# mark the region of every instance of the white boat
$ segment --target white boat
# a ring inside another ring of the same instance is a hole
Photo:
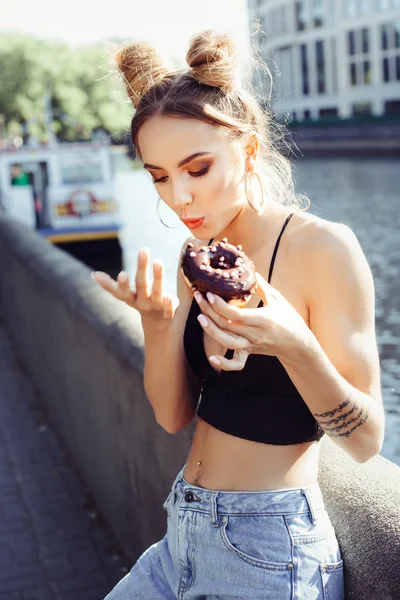
[[[54,243],[60,243],[117,238],[120,227],[119,211],[116,199],[111,156],[112,148],[109,143],[99,142],[89,143],[64,143],[47,146],[13,148],[0,150],[0,209],[6,214],[18,219],[37,231],[40,235]]]

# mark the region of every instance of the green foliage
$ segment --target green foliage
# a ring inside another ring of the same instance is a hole
[[[104,44],[75,49],[61,43],[39,40],[28,36],[16,34],[0,34],[0,113],[5,115],[7,132],[10,134],[16,131],[18,124],[25,124],[29,132],[40,137],[46,135],[45,110],[46,94],[50,94],[54,118],[53,128],[60,140],[75,140],[90,139],[93,131],[97,128],[103,128],[117,140],[128,129],[133,108],[128,102],[122,86],[116,74],[112,72],[113,68],[109,53]]]

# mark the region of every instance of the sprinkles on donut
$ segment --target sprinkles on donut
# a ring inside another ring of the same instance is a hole
[[[241,246],[230,245],[226,237],[220,241],[215,241],[209,246],[198,244],[188,243],[182,255],[181,266],[184,278],[191,289],[205,293],[210,292],[215,293],[226,301],[240,307],[245,306],[257,288],[257,283],[254,264],[244,253]]]

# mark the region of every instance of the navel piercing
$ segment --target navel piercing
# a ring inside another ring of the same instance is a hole
[[[202,464],[201,461],[197,461],[197,466],[200,466]]]

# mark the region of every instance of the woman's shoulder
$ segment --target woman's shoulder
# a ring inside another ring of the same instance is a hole
[[[302,273],[302,279],[304,296],[308,306],[312,302],[325,297],[325,293],[346,295],[353,297],[356,285],[369,300],[373,292],[373,279],[371,269],[357,237],[351,228],[344,223],[331,221],[310,214],[305,213],[297,215],[297,226],[292,237],[292,253],[295,271]]]
[[[291,240],[292,246],[295,250],[297,255],[303,259],[317,259],[329,255],[343,256],[343,254],[354,251],[359,248],[359,243],[356,236],[351,228],[347,225],[341,222],[330,221],[307,212],[300,211],[295,213],[295,225],[292,230]]]

